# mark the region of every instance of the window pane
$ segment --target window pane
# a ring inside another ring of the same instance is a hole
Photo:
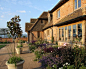
[[[78,8],[81,7],[81,0],[78,0]]]
[[[68,26],[68,30],[69,38],[70,40],[71,32],[71,26]]]
[[[57,13],[57,16],[59,19],[60,15],[60,9]]]
[[[65,27],[65,30],[67,30],[67,27]]]
[[[59,18],[60,16],[60,9],[59,11]]]
[[[73,25],[73,37],[76,37],[76,25]]]
[[[59,40],[61,40],[61,28],[59,28]]]
[[[75,0],[75,9],[77,9],[77,0]]]
[[[73,29],[73,33],[76,33],[76,29]]]
[[[68,26],[68,29],[71,30],[71,26]]]
[[[78,37],[81,37],[82,39],[82,24],[78,24]]]
[[[67,27],[65,27],[65,40],[67,40]]]
[[[64,28],[62,26],[62,37],[64,37]]]
[[[76,29],[76,25],[73,25],[73,29]]]
[[[82,29],[82,24],[78,24],[78,29]]]

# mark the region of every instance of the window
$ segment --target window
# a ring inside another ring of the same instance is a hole
[[[70,40],[71,34],[71,26],[68,26],[68,36]]]
[[[73,25],[73,36],[75,39],[76,35],[76,25]]]
[[[81,8],[81,0],[75,0],[75,9],[79,8],[80,6]]]
[[[43,20],[41,20],[41,23],[43,23]]]
[[[64,27],[62,27],[62,40],[64,40]]]
[[[65,40],[67,40],[67,27],[65,27]]]
[[[38,32],[38,39],[40,36],[40,32]]]
[[[81,37],[82,39],[82,24],[78,24],[78,37]]]
[[[49,34],[49,30],[47,30],[47,37]]]
[[[59,28],[59,40],[61,40],[61,28]]]
[[[57,11],[57,18],[60,18],[60,11],[61,10]]]

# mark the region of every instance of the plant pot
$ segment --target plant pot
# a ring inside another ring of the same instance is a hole
[[[23,66],[24,60],[18,63],[15,64],[17,65],[13,64],[9,64],[7,60],[6,62],[6,66],[7,64],[8,69],[23,69]]]
[[[22,43],[18,43],[18,46],[22,45],[20,44]]]
[[[16,49],[17,54],[21,54],[22,53],[22,49],[23,47],[18,48],[17,46]]]

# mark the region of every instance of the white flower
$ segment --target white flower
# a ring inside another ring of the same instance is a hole
[[[53,66],[54,68],[54,65]]]
[[[65,66],[65,64],[62,65]]]
[[[61,69],[63,69],[63,67],[58,68]]]
[[[66,64],[67,65],[68,65],[67,61]]]

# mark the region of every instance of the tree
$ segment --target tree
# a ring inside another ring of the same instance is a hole
[[[11,19],[8,23],[7,21],[7,26],[9,29],[10,31],[8,32],[12,35],[14,44],[14,56],[15,54],[15,40],[17,37],[21,37],[22,35],[22,31],[20,26],[19,23],[21,20],[19,16],[16,16],[12,18]]]
[[[5,32],[6,34],[8,30],[6,29],[2,29],[0,30],[4,32],[4,39],[5,37]]]

